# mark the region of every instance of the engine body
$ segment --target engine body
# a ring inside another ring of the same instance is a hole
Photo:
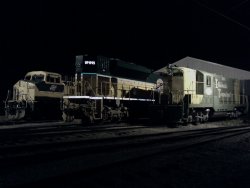
[[[31,71],[33,72],[28,72],[23,80],[20,80],[13,86],[12,97],[9,91],[7,98],[5,102],[5,114],[8,120],[34,119],[40,119],[57,118],[61,115],[60,106],[60,102],[63,96],[64,90],[64,85],[61,79],[61,75],[57,73],[48,72],[44,71]]]
[[[244,82],[237,79],[229,78],[225,77],[225,76],[184,67],[174,67],[164,69],[160,71],[156,71],[155,74],[160,74],[164,82],[163,87],[160,93],[159,104],[152,106],[153,110],[153,117],[158,113],[163,114],[161,118],[171,120],[172,117],[188,122],[193,121],[199,122],[206,121],[210,118],[217,116],[225,116],[236,117],[247,112],[248,105],[248,101],[244,91]],[[171,111],[174,111],[177,110],[178,117],[173,116]],[[163,100],[167,97],[170,100]]]
[[[83,122],[92,123],[96,121],[106,121],[121,120],[127,118],[138,118],[144,116],[148,111],[147,106],[155,101],[154,98],[154,92],[156,85],[156,81],[154,75],[151,75],[151,70],[144,67],[116,59],[112,59],[101,57],[92,58],[87,56],[78,56],[76,60],[76,73],[74,82],[66,84],[65,89],[65,93],[63,106],[64,120],[69,122],[75,118],[79,118],[83,120]]]

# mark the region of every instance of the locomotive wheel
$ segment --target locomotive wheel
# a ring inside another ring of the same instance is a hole
[[[236,119],[240,117],[239,116],[240,112],[237,110],[233,111],[230,115],[231,120],[232,119]]]
[[[199,125],[201,123],[199,118],[195,118],[194,122],[192,123],[195,125]]]
[[[15,120],[19,120],[24,118],[26,113],[25,114],[25,109],[16,109],[15,112],[15,114],[11,114],[7,112],[6,115],[7,120],[11,121]]]
[[[200,117],[198,113],[196,113],[195,117],[192,119],[194,120],[193,124],[195,125],[199,125],[201,122],[201,121]]]
[[[70,113],[63,112],[62,119],[63,117],[64,122],[72,122],[74,120],[74,116],[69,114]]]
[[[111,121],[111,113],[109,108],[108,107],[104,107],[103,111],[102,112],[103,121]]]
[[[84,109],[81,119],[82,125],[92,125],[94,122],[93,112],[91,111],[86,111],[86,109]]]
[[[92,116],[84,116],[81,120],[82,125],[92,125],[94,122],[94,120]]]

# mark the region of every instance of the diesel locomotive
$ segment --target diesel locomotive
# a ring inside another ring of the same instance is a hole
[[[24,79],[17,82],[13,87],[12,97],[9,94],[5,102],[5,111],[6,115],[9,120],[14,120],[40,118],[63,118],[63,120],[69,122],[75,119],[81,119],[84,124],[89,124],[97,122],[110,121],[133,120],[141,118],[148,118],[155,122],[192,122],[197,123],[206,121],[213,117],[219,116],[237,117],[248,112],[248,99],[246,95],[243,80],[216,72],[192,68],[184,66],[169,65],[160,69],[155,71],[143,66],[113,58],[109,58],[102,56],[76,55],[75,68],[75,74],[71,80],[62,80],[61,74],[43,71],[34,71],[27,73]]]
[[[154,121],[189,122],[204,122],[212,117],[221,116],[237,117],[248,110],[248,101],[242,87],[244,82],[238,79],[230,78],[217,74],[189,68],[185,67],[171,66],[167,66],[157,71],[153,71],[145,67],[115,59],[98,56],[99,57],[80,56],[76,56],[76,67],[75,82],[65,86],[67,92],[63,98],[63,116],[65,121],[71,121],[75,118],[81,118],[83,122],[92,123],[98,121],[105,121],[120,120],[126,118],[134,119],[142,117],[149,118]]]
[[[156,71],[155,74],[160,75],[163,81],[163,85],[159,95],[158,104],[151,105],[151,114],[153,119],[158,118],[162,120],[167,121],[174,117],[175,120],[179,120],[182,122],[204,122],[213,117],[224,116],[235,118],[243,114],[246,114],[248,109],[248,99],[244,91],[244,81],[237,79],[227,77],[213,73],[193,69],[185,67],[169,66]]]
[[[20,80],[13,86],[13,90],[8,92],[7,98],[5,102],[5,115],[8,120],[18,120],[27,119],[25,120],[34,119],[61,119],[61,110],[60,106],[61,102],[64,92],[64,85],[60,74],[52,72],[40,71],[34,71],[26,73],[24,79]]]
[[[86,56],[76,56],[76,67],[75,82],[66,82],[65,87],[65,94],[63,97],[63,119],[66,121],[71,121],[76,118],[80,118],[84,123],[93,123],[99,121],[118,121],[129,118],[137,118],[146,116],[148,106],[155,101],[154,97],[157,80],[157,75],[153,74],[151,70],[143,66],[136,65],[136,64],[123,61],[118,59],[108,58],[101,56],[94,57]]]

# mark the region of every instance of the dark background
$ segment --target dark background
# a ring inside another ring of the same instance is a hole
[[[218,1],[202,0],[180,0],[159,2],[155,1],[88,1],[76,2],[70,1],[66,2],[62,1],[38,1],[7,1],[0,4],[0,28],[1,32],[0,43],[0,58],[1,68],[0,81],[1,85],[0,96],[1,102],[5,99],[7,92],[17,80],[23,78],[26,72],[33,70],[42,70],[53,71],[69,75],[74,73],[75,55],[84,54],[100,55],[118,58],[144,65],[155,70],[184,57],[190,56],[214,62],[239,68],[249,70],[250,53],[250,0],[222,0]]]

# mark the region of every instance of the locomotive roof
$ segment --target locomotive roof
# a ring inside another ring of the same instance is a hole
[[[110,59],[113,64],[113,61],[117,63],[117,66],[122,67],[128,69],[134,70],[147,73],[149,74],[153,71],[152,70],[147,68],[147,67],[135,64],[135,63],[123,61],[119,59],[110,58]]]
[[[222,75],[226,77],[231,78],[242,80],[250,80],[250,72],[245,70],[234,68],[232,67],[219,64],[203,60],[187,56],[187,57],[184,58],[172,64],[180,67],[185,67],[206,72],[215,74]],[[162,72],[165,68],[166,67],[163,68],[156,71],[157,72]]]
[[[26,75],[33,74],[48,74],[62,76],[58,73],[45,71],[29,71],[31,72],[27,72]]]

